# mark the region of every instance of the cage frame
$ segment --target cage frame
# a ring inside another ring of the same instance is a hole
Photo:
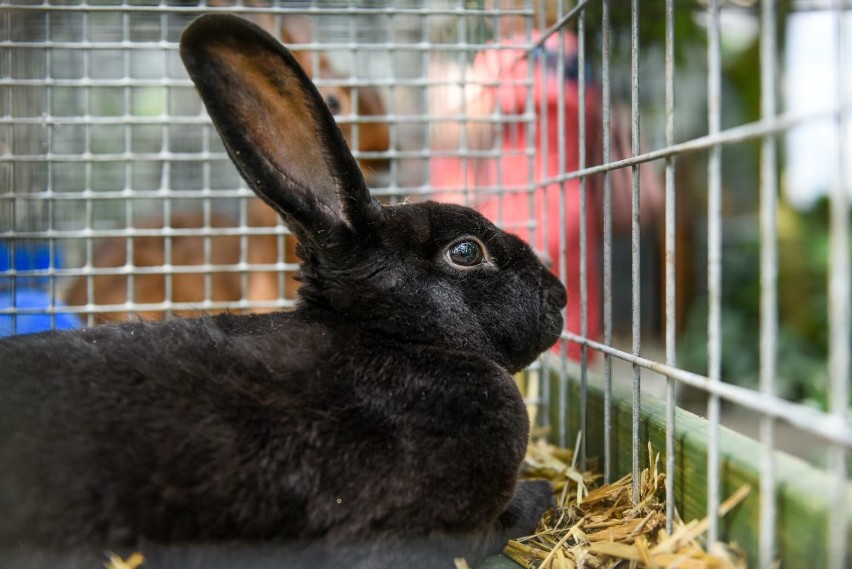
[[[776,381],[778,341],[778,165],[776,136],[808,122],[829,119],[841,134],[849,129],[848,104],[844,89],[849,80],[842,64],[850,6],[844,1],[813,3],[837,14],[838,81],[835,108],[820,113],[788,114],[779,113],[776,1],[761,2],[761,119],[751,123],[722,128],[720,0],[708,0],[708,135],[678,142],[675,137],[674,0],[665,0],[665,146],[644,152],[640,144],[640,1],[631,0],[631,157],[612,161],[610,132],[604,127],[601,164],[590,164],[587,158],[585,112],[586,27],[599,25],[602,32],[601,102],[603,123],[608,125],[611,113],[610,62],[611,0],[580,0],[526,47],[529,58],[550,37],[573,25],[578,36],[579,84],[579,168],[565,168],[530,185],[537,187],[579,180],[582,212],[587,206],[586,179],[597,174],[603,177],[603,339],[588,338],[587,310],[582,311],[580,332],[563,332],[562,341],[582,347],[580,366],[556,365],[539,364],[552,378],[542,387],[557,437],[563,444],[582,431],[581,465],[592,448],[601,449],[606,480],[629,468],[637,481],[647,439],[664,451],[667,472],[683,472],[683,460],[705,465],[706,476],[679,485],[674,475],[666,480],[667,512],[671,521],[678,503],[681,517],[709,517],[708,540],[733,539],[746,546],[758,567],[770,567],[778,555],[788,564],[819,562],[834,569],[847,566],[852,538],[852,494],[845,460],[852,447],[852,423],[849,416],[851,300],[849,203],[850,175],[842,160],[847,150],[844,136],[837,151],[835,182],[831,190],[831,255],[829,285],[831,408],[823,414],[778,397]],[[757,391],[727,383],[721,375],[721,149],[744,140],[761,142],[760,185],[760,385]],[[704,376],[677,367],[676,348],[676,158],[691,152],[708,152],[708,212],[709,372]],[[642,357],[640,265],[640,165],[664,160],[665,206],[664,232],[665,284],[665,362]],[[629,351],[612,346],[612,171],[632,169],[631,238],[632,345]],[[831,452],[826,472],[795,462],[775,450],[774,427],[780,421],[823,440]],[[207,261],[183,272],[245,272],[246,247],[245,210],[241,209],[242,227],[236,231],[213,231],[209,226],[209,169],[207,192],[176,191],[171,197],[203,200],[208,225],[201,236],[232,235],[240,237],[242,266],[220,266],[209,262],[210,239],[206,241]],[[726,401],[761,415],[759,440],[749,442],[721,426],[720,407]],[[84,10],[84,15],[119,9],[125,22],[129,14],[158,14],[161,6],[13,5],[15,10],[38,12]],[[722,520],[717,508],[735,480],[746,480],[757,487],[756,498]],[[709,395],[706,423],[676,407],[676,389],[680,384],[697,388]],[[454,8],[385,8],[387,16],[482,16],[482,11],[462,3]],[[666,377],[666,402],[658,403],[640,390],[645,369]],[[6,271],[14,290],[16,278],[47,277],[55,294],[56,280],[74,272],[52,268],[38,271]],[[20,162],[44,162],[47,167],[68,157],[57,154],[23,155],[0,153],[0,162],[8,167]],[[612,383],[613,358],[632,365],[631,393],[620,393]],[[305,8],[304,13],[349,16],[376,13],[374,8],[351,5],[344,7]],[[11,194],[13,199],[43,200],[46,208],[55,208],[66,196],[49,188],[39,195]],[[199,232],[176,228],[149,232],[136,228],[129,236],[164,235],[168,263],[170,239]],[[580,226],[580,296],[586,306],[586,227]],[[88,225],[84,236],[90,260],[94,238],[129,235],[127,231],[94,230]],[[55,49],[66,44],[49,41],[18,46],[11,40],[0,43],[4,49]],[[82,199],[125,200],[129,191],[124,189],[105,193],[83,192]],[[603,375],[599,378],[585,366],[590,352],[603,355]],[[0,230],[0,238],[44,238],[46,233],[17,230]],[[168,9],[190,14],[234,9],[201,5]],[[529,0],[517,12],[532,29],[536,0]],[[87,148],[86,163],[129,159],[122,153],[97,157]],[[812,533],[816,522],[828,538],[800,541],[805,527]],[[57,241],[74,238],[47,227],[51,256]],[[217,193],[215,198],[245,198],[252,195],[245,188]],[[250,303],[218,304],[208,298],[200,308],[248,308]],[[348,49],[351,43],[325,44],[307,43],[304,49]],[[127,274],[127,268],[89,269],[85,275]],[[522,121],[534,129],[538,127],[530,99]],[[602,7],[602,21],[588,22],[585,11],[592,6]],[[326,85],[360,86],[364,79],[325,80]],[[47,125],[70,125],[81,119],[49,116]],[[181,160],[179,155],[133,156],[133,160]],[[463,139],[461,156],[468,159],[492,155],[468,149]],[[57,315],[68,310],[51,304],[44,309],[55,326]],[[0,77],[0,90],[28,83]],[[281,257],[265,270],[293,270]],[[269,7],[239,6],[242,13],[268,13]],[[176,310],[182,307],[167,301],[157,306],[129,307]],[[165,81],[165,88],[191,87],[188,80]],[[387,155],[398,160],[408,155],[393,144]],[[17,117],[3,115],[0,125],[25,124]],[[205,158],[226,159],[225,153],[204,149]],[[472,50],[463,31],[458,52]],[[119,81],[115,84],[145,87],[147,81]],[[13,307],[0,314],[27,314],[27,309]],[[384,117],[390,122],[401,117],[392,107]],[[188,124],[206,124],[203,117],[181,119]],[[77,311],[114,310],[89,304]],[[599,411],[603,422],[591,421],[592,410]],[[400,82],[390,77],[384,86],[391,89]],[[387,46],[358,46],[367,52]],[[533,65],[525,88],[531,92]],[[163,192],[153,189],[148,197],[159,198]],[[282,238],[287,232],[279,227],[272,232]],[[155,127],[167,119],[149,119]],[[158,269],[174,275],[174,266]],[[87,202],[86,214],[91,221],[91,202]],[[164,50],[175,46],[162,39]],[[568,144],[562,131],[559,145]],[[112,47],[128,48],[123,41]],[[536,151],[532,141],[526,152]]]

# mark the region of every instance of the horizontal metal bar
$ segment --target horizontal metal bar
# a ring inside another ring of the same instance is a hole
[[[198,125],[213,125],[207,114],[195,115],[164,115],[148,116],[124,115],[102,116],[89,115],[73,116],[58,116],[0,117],[0,124],[48,126],[54,125],[65,126],[146,126],[150,125],[167,126]],[[510,115],[471,117],[462,114],[432,115],[412,115],[386,114],[384,115],[341,115],[335,116],[336,123],[343,124],[394,123],[429,124],[436,122],[448,122],[503,125],[523,122],[533,117],[529,115]],[[384,152],[374,152],[373,154],[384,154]]]
[[[242,300],[236,301],[220,301],[206,300],[193,302],[132,303],[105,305],[58,306],[39,308],[0,308],[0,315],[47,314],[65,314],[69,313],[80,314],[93,313],[97,314],[121,312],[157,312],[194,310],[198,311],[211,310],[276,308],[283,309],[295,306],[295,300],[283,299],[259,301]]]
[[[102,78],[83,77],[58,79],[47,77],[45,78],[0,78],[0,87],[57,87],[80,88],[194,88],[194,84],[187,78],[148,78],[124,77]],[[432,78],[388,79],[374,78],[326,78],[314,77],[311,81],[319,87],[376,88],[405,87],[452,87],[461,88],[465,86],[493,87],[504,86],[528,86],[532,84],[527,78],[474,79],[466,80],[450,78],[442,79]],[[513,120],[520,115],[514,113],[505,117],[506,120]],[[413,119],[422,119],[426,114],[411,115]],[[470,117],[471,121],[482,117]],[[451,116],[466,117],[459,114]]]
[[[69,154],[49,153],[33,155],[17,154],[0,154],[0,162],[15,163],[27,162],[32,163],[55,162],[88,162],[92,163],[115,162],[198,162],[214,160],[229,160],[228,155],[224,152],[200,152],[196,153],[158,152],[139,153],[127,151],[128,152],[98,154],[90,152],[75,154]]]
[[[285,226],[256,227],[243,225],[221,227],[177,228],[123,228],[95,230],[89,228],[61,230],[53,228],[46,230],[26,230],[4,231],[0,232],[0,238],[7,239],[20,239],[43,240],[47,239],[64,240],[123,238],[180,237],[185,236],[195,237],[258,236],[270,235],[281,236],[290,234]],[[532,229],[535,225],[535,221],[529,221],[501,223],[497,225],[503,228],[515,230],[524,229]],[[495,189],[494,193],[506,194]],[[9,273],[3,272],[0,276],[4,276]],[[464,189],[460,189],[456,192],[461,193]]]
[[[118,88],[133,87],[142,88],[179,87],[190,88],[195,86],[189,79],[181,78],[161,78],[151,79],[127,77],[99,78],[84,77],[59,79],[50,77],[38,78],[17,78],[5,77],[0,79],[0,86],[5,87],[63,87],[86,88]],[[335,84],[340,83],[336,79]],[[0,48],[4,47],[0,43]]]
[[[329,52],[333,51],[348,52],[356,50],[360,52],[423,52],[428,53],[445,52],[449,53],[470,52],[478,52],[487,47],[490,50],[518,50],[517,45],[472,42],[436,43],[429,44],[424,42],[412,43],[386,42],[369,43],[351,42],[329,42],[306,44],[287,44],[288,48],[294,51],[306,51]],[[148,42],[140,41],[58,41],[48,40],[27,42],[13,41],[0,41],[0,49],[30,50],[37,49],[67,50],[80,51],[112,51],[135,52],[145,51],[158,52],[169,51],[178,52],[179,42],[161,40]]]
[[[181,190],[164,188],[153,190],[107,190],[101,191],[85,190],[65,192],[61,191],[44,191],[13,194],[0,194],[0,204],[4,201],[35,201],[102,200],[106,201],[117,200],[147,200],[158,199],[163,200],[222,199],[249,198],[255,195],[250,189],[194,190]]]
[[[80,229],[59,230],[54,228],[47,230],[1,232],[0,236],[18,239],[45,239],[126,238],[168,237],[173,238],[188,236],[195,237],[248,236],[263,235],[285,235],[289,233],[284,226],[255,227],[251,226],[241,226],[236,224],[232,226],[217,227],[179,228],[166,227],[158,228],[135,228],[131,227],[123,228],[97,230],[88,228]],[[1,277],[7,273],[0,273]]]
[[[199,114],[195,115],[164,115],[148,116],[126,115],[99,116],[87,115],[65,116],[58,115],[48,116],[0,116],[0,125],[44,126],[187,126],[198,125],[203,126],[212,125],[212,122],[206,114]]]
[[[774,120],[761,120],[721,131],[716,135],[707,135],[624,159],[573,171],[560,176],[556,176],[540,181],[543,186],[592,175],[612,171],[685,153],[706,150],[715,145],[728,144],[748,141],[774,134],[779,134],[803,124],[834,118],[839,112],[849,112],[849,108],[845,106],[842,110],[833,109],[816,112],[779,115]]]
[[[76,268],[60,268],[4,271],[0,279],[17,278],[43,278],[52,277],[56,278],[98,276],[129,276],[190,274],[213,273],[242,273],[279,272],[283,271],[294,272],[300,267],[297,263],[287,263],[281,262],[265,264],[251,264],[243,261],[231,264],[211,264],[181,265],[167,264],[148,266],[124,265],[117,267],[95,267],[87,266]]]
[[[33,163],[56,162],[90,162],[94,163],[113,162],[126,162],[130,163],[145,162],[201,162],[215,160],[230,160],[226,152],[159,152],[139,153],[127,152],[98,154],[89,152],[74,154],[60,154],[48,153],[40,155],[26,155],[0,154],[0,163],[7,162],[13,163],[26,162]],[[352,151],[354,158],[376,158],[399,159],[452,157],[475,158],[480,159],[524,155],[529,155],[530,151],[525,149],[517,152],[504,151],[500,149],[484,150],[467,150],[462,151],[448,150],[434,150],[408,151],[392,150],[381,152]]]
[[[387,7],[363,8],[351,5],[344,8],[338,8],[333,6],[288,8],[279,6],[253,7],[244,5],[222,6],[197,5],[193,6],[169,6],[158,4],[148,6],[142,5],[95,5],[84,3],[69,5],[50,5],[6,4],[5,9],[11,11],[42,12],[107,12],[130,13],[183,14],[197,14],[218,12],[248,14],[260,14],[324,16],[333,15],[351,16],[355,15],[388,16],[431,16],[436,15],[459,16],[531,16],[534,12],[530,9],[468,9],[460,7],[452,8],[405,8]]]
[[[631,354],[567,331],[562,331],[562,339],[586,346],[597,351],[646,368],[736,404],[788,423],[803,431],[813,434],[823,439],[852,449],[852,423],[835,415],[829,415],[807,407],[722,381],[712,381],[708,377]]]
[[[192,190],[182,190],[165,188],[152,190],[107,190],[99,191],[87,190],[64,192],[66,191],[44,191],[15,194],[0,194],[0,202],[25,201],[87,201],[94,200],[103,201],[126,200],[195,200],[252,198],[255,194],[250,189]],[[447,194],[461,193],[470,190],[462,186],[435,187],[431,186],[408,186],[389,185],[370,188],[370,193],[375,196],[407,194],[411,196],[431,196],[436,193]],[[482,186],[477,188],[477,193],[483,196],[498,195],[507,195],[534,192],[538,187],[537,183],[518,186]]]

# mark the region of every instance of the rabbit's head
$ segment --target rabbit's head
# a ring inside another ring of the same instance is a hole
[[[254,191],[278,212],[299,239],[303,261],[300,308],[402,342],[436,345],[453,350],[454,358],[471,351],[487,357],[512,371],[522,368],[559,338],[566,299],[564,286],[541,264],[526,242],[499,229],[474,210],[459,206],[429,202],[384,207],[370,196],[363,177],[321,95],[294,58],[278,41],[255,25],[232,15],[205,15],[192,22],[181,38],[181,56],[235,164]]]

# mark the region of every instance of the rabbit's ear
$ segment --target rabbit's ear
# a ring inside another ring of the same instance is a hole
[[[185,29],[181,37],[181,56],[232,159],[247,182],[261,198],[277,210],[300,238],[313,240],[318,234],[331,230],[347,229],[358,232],[381,208],[370,196],[359,168],[323,99],[291,53],[269,34],[250,22],[231,15],[209,14],[198,18]]]

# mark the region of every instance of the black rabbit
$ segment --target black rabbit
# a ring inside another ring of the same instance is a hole
[[[516,482],[528,435],[528,415],[511,376],[558,339],[566,291],[523,241],[502,231],[470,208],[427,202],[387,207],[371,198],[357,164],[320,95],[289,52],[263,30],[234,16],[208,15],[196,19],[181,35],[181,55],[233,160],[253,190],[279,212],[301,242],[301,297],[296,312],[130,323],[9,338],[0,342],[0,547],[12,561],[32,550],[100,549],[148,544],[155,557],[179,559],[176,566],[191,566],[224,543],[259,544],[279,561],[305,543],[313,563],[338,565],[341,551],[368,558],[367,565],[382,565],[376,550],[429,551],[475,558],[500,548],[504,538],[530,532],[551,499],[548,484]]]

